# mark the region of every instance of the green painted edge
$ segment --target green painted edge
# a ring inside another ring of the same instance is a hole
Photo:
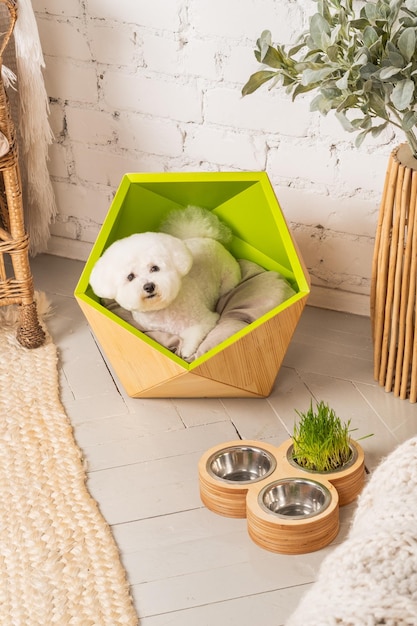
[[[310,293],[310,286],[299,258],[299,255],[295,245],[281,206],[273,188],[272,184],[266,172],[261,182],[272,213],[276,219],[281,236],[297,283],[300,291]],[[279,207],[279,211],[275,210],[274,204]]]
[[[154,173],[150,173],[126,173],[124,176],[129,178],[130,182],[137,183],[144,182],[148,183],[163,182],[179,182],[183,183],[190,182],[226,182],[230,181],[235,182],[248,182],[252,181],[255,183],[268,175],[264,172],[164,172]]]
[[[102,226],[100,230],[86,262],[74,292],[75,296],[80,296],[88,289],[89,283],[89,278],[93,267],[102,254],[106,242],[117,219],[119,211],[129,189],[131,182],[131,175],[125,174],[122,179],[107,213]]]

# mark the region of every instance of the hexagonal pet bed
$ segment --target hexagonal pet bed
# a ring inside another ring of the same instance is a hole
[[[126,174],[122,180],[76,288],[75,295],[103,351],[128,394],[134,397],[264,397],[269,395],[309,293],[309,277],[289,231],[280,207],[266,173],[262,172],[239,173],[192,173]],[[279,272],[292,286],[294,293],[287,300],[244,325],[240,330],[188,363],[105,306],[93,292],[89,284],[90,273],[96,261],[113,242],[134,233],[157,230],[159,223],[168,211],[184,207],[191,204],[211,210],[231,227],[234,236],[228,248],[236,258],[264,268],[260,271]]]

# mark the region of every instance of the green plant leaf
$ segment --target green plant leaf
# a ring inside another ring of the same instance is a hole
[[[310,111],[315,112],[313,111],[318,111],[323,115],[327,115],[332,108],[332,101],[325,97],[320,93],[310,102]]]
[[[371,79],[367,80],[363,83],[363,89],[364,93],[368,93],[372,92],[373,87],[373,83]]]
[[[404,67],[405,63],[405,59],[404,58],[396,46],[390,41],[388,41],[386,47],[388,62],[391,65],[400,68]]]
[[[348,87],[349,71],[346,71],[342,77],[338,80],[335,83],[335,84],[338,88],[338,89],[342,90],[342,91],[347,89]]]
[[[369,55],[370,53],[370,58],[372,62],[377,61],[383,56],[384,45],[381,36],[376,42],[368,47]]]
[[[408,111],[408,112],[404,114],[401,125],[402,129],[406,132],[407,132],[413,128],[417,123],[417,112],[415,111]]]
[[[260,62],[264,62],[265,57],[269,49],[272,45],[272,36],[270,30],[264,30],[261,35],[257,43],[260,53]]]
[[[366,61],[370,60],[370,56],[369,49],[365,46],[359,46],[359,45],[355,43],[355,47],[352,51],[352,56],[354,60],[355,64],[356,63],[365,56],[366,57]]]
[[[381,80],[387,80],[393,76],[394,76],[399,73],[399,71],[398,67],[388,66],[389,67],[384,67],[380,72],[380,76]]]
[[[371,130],[372,128],[372,119],[370,115],[365,115],[363,119],[360,127],[365,130]]]
[[[336,63],[338,62],[339,56],[341,53],[339,46],[335,45],[330,45],[327,49],[327,53],[328,57],[331,62]]]
[[[371,26],[366,26],[363,31],[363,37],[364,45],[368,48],[370,47],[378,41],[380,40],[380,39],[376,30]]]
[[[322,81],[329,76],[335,72],[334,68],[330,67],[325,67],[321,69],[307,69],[303,71],[301,79],[301,83],[304,85],[308,85],[314,83],[318,83]]]
[[[408,10],[415,14],[417,13],[417,0],[406,0],[405,5]]]
[[[378,66],[372,63],[367,63],[360,68],[360,74],[363,79],[367,80],[375,76],[379,70]]]
[[[389,118],[385,103],[385,100],[381,98],[378,94],[374,92],[367,93],[369,106],[376,115],[384,120],[386,120]]]
[[[293,93],[292,97],[293,101],[297,96],[301,94],[306,93],[315,89],[315,85],[314,84],[305,86],[303,85],[298,84],[294,89],[292,93]]]
[[[331,19],[331,13],[330,13],[328,0],[317,0],[318,10],[318,11],[326,20],[326,21],[330,23]]]
[[[364,12],[366,16],[366,17],[370,24],[375,24],[378,16],[378,12],[375,4],[368,2],[367,2],[364,8]]]
[[[330,37],[331,31],[329,24],[323,16],[317,13],[311,17],[310,22],[310,34],[311,38],[314,43],[315,47],[321,49],[327,49],[323,45],[323,40],[328,41]],[[327,40],[325,39],[327,35]]]
[[[347,110],[351,108],[354,108],[358,103],[358,99],[357,95],[353,94],[350,94],[342,100],[338,105],[337,107],[337,111]]]
[[[407,61],[410,61],[415,53],[416,43],[416,36],[414,28],[406,28],[401,34],[398,40],[398,47],[401,53]]]
[[[371,134],[374,138],[378,137],[383,130],[387,127],[388,123],[389,122],[385,122],[385,123],[379,125],[371,128]]]
[[[352,125],[355,131],[359,131],[357,130],[363,129],[364,118],[356,118],[352,120]]]
[[[404,13],[409,14],[405,17],[402,17],[400,20],[401,25],[405,28],[410,27],[416,27],[417,25],[417,21],[415,15],[410,12],[409,12],[407,8],[403,6],[403,9]]]
[[[263,52],[259,50],[258,55],[255,51],[255,55],[258,61],[263,63],[263,64],[273,68],[278,69],[282,67],[282,57],[279,52],[279,50],[271,46],[268,46],[267,50]]]
[[[403,8],[404,0],[390,0],[390,2],[386,4],[386,13],[387,21],[389,28],[392,28],[395,24],[397,20],[400,10]]]
[[[335,111],[335,115],[338,120],[341,124],[344,130],[348,132],[354,132],[355,130],[354,126],[351,123],[346,116],[345,112],[343,111]]]
[[[355,139],[355,145],[358,149],[360,147],[365,139],[369,132],[370,131],[366,130],[358,134]]]
[[[411,79],[407,79],[399,82],[394,88],[391,94],[391,100],[394,106],[400,111],[402,111],[408,108],[413,100],[414,92],[414,83]]]
[[[322,85],[320,89],[320,93],[326,98],[330,100],[334,100],[340,97],[340,90],[335,87],[334,84],[329,84],[331,85],[326,84],[328,85]]]
[[[262,85],[270,80],[275,76],[276,76],[276,72],[264,70],[261,70],[251,75],[249,79],[242,89],[242,95],[245,96],[251,94],[255,91]]]
[[[370,24],[367,18],[366,18],[361,17],[357,19],[353,19],[350,23],[352,28],[361,32],[363,32],[365,28],[370,26]]]
[[[297,44],[297,45],[290,48],[288,52],[288,57],[292,57],[295,55],[306,46],[305,42],[304,41],[301,43]]]
[[[353,66],[363,66],[367,64],[369,60],[370,56],[367,52],[368,51],[362,51],[355,59]]]

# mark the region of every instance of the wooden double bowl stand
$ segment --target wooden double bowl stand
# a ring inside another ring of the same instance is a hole
[[[270,551],[285,554],[298,554],[310,552],[323,548],[337,536],[339,529],[339,508],[353,501],[359,494],[363,487],[365,475],[364,452],[357,442],[351,440],[352,458],[347,465],[337,471],[324,473],[307,471],[296,465],[291,458],[292,442],[290,438],[278,447],[262,442],[251,440],[236,440],[213,447],[202,456],[198,465],[200,496],[205,506],[214,512],[227,517],[246,518],[248,534],[256,544]]]

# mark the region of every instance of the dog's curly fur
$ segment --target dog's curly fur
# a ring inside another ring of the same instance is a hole
[[[90,277],[90,283],[97,296],[116,300],[119,305],[131,312],[135,320],[146,331],[163,331],[179,335],[181,339],[179,355],[188,360],[195,352],[203,339],[216,324],[219,316],[215,311],[217,300],[236,286],[241,277],[239,264],[223,245],[232,237],[228,226],[219,220],[211,211],[196,207],[189,207],[172,211],[161,224],[159,232],[137,233],[113,243],[96,263]]]

